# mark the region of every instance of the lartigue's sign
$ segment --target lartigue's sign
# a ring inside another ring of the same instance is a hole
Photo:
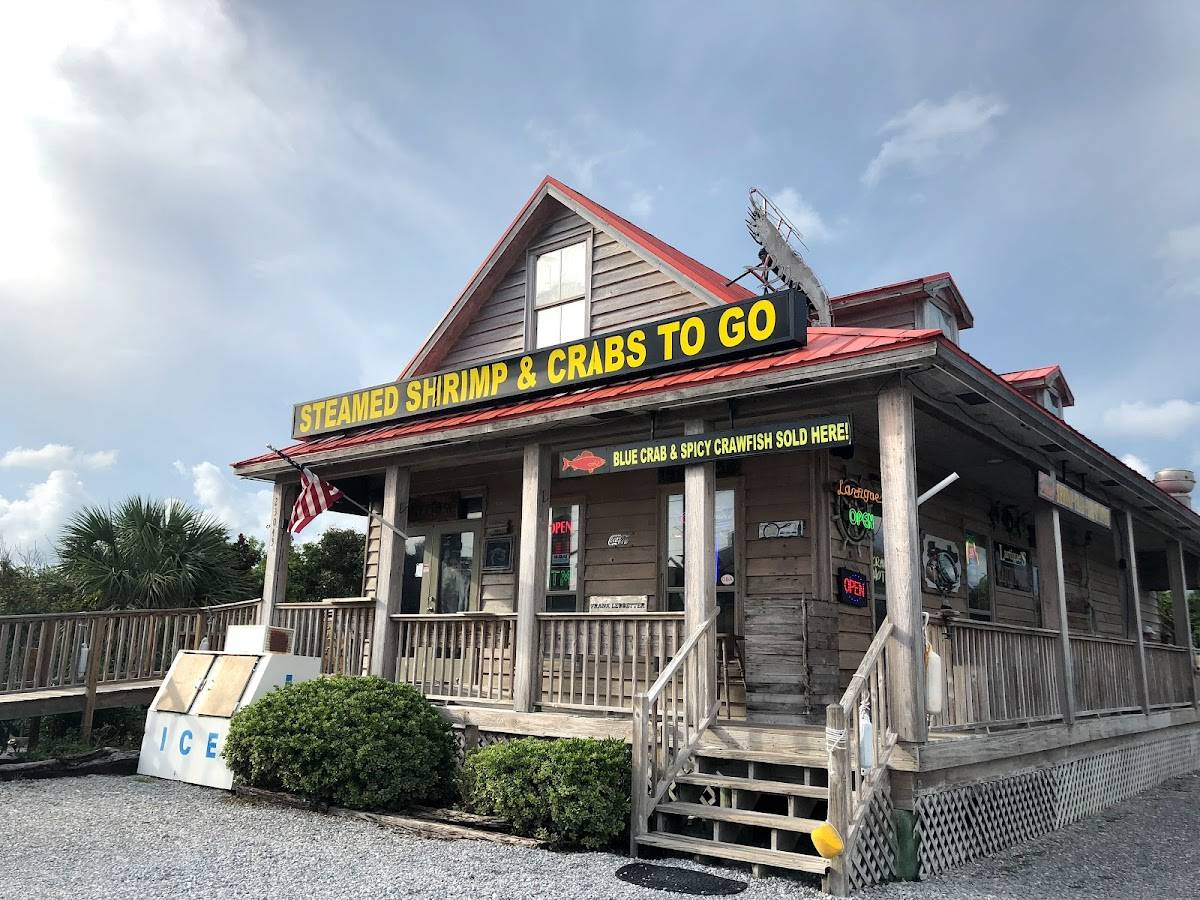
[[[807,343],[808,304],[798,291],[783,292],[675,317],[620,331],[461,369],[436,373],[297,404],[293,413],[293,438],[303,438],[352,428],[570,388],[728,356],[744,355],[779,345]]]
[[[647,468],[715,461],[756,454],[849,446],[852,442],[851,420],[848,413],[789,423],[773,423],[739,430],[679,436],[627,444],[577,449],[559,453],[556,473],[563,478],[577,477]]]
[[[1105,528],[1111,528],[1112,517],[1111,509],[1068,485],[1058,480],[1055,475],[1039,471],[1037,483],[1038,495],[1051,502]]]

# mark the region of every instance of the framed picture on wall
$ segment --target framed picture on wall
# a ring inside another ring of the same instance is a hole
[[[1034,591],[1033,567],[1030,550],[995,541],[995,574],[997,586],[1006,589],[1027,592]]]
[[[482,571],[488,573],[508,573],[512,572],[513,537],[510,533],[506,535],[490,535],[485,537]]]
[[[962,556],[958,544],[954,541],[926,534],[923,540],[924,553],[922,559],[925,588],[944,595],[955,594],[960,590],[962,574]]]

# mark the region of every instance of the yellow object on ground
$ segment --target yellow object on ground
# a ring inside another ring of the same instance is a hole
[[[814,829],[811,835],[812,841],[816,850],[823,858],[830,859],[834,858],[842,853],[844,849],[844,843],[836,828],[831,824],[826,822]]]

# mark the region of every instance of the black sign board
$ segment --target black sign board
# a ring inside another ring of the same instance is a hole
[[[838,572],[839,588],[839,599],[842,603],[856,607],[866,607],[868,600],[868,590],[869,580],[867,574],[846,568],[839,568]]]
[[[303,438],[352,428],[568,389],[685,365],[693,365],[731,356],[745,355],[784,344],[803,345],[807,340],[808,306],[802,293],[789,290],[732,304],[682,314],[643,325],[455,370],[438,372],[294,405],[292,437]]]
[[[576,449],[559,453],[556,471],[559,477],[570,478],[656,467],[662,467],[723,460],[756,454],[847,446],[852,443],[851,419],[847,413],[795,422],[772,423],[730,431],[678,436],[626,444]]]

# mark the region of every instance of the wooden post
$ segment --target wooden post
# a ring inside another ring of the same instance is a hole
[[[715,516],[715,465],[710,462],[685,465],[684,504],[684,574],[685,640],[701,629],[716,607]],[[697,650],[697,661],[701,675],[697,708],[692,721],[702,720],[715,700],[716,678],[715,668],[716,652],[715,636],[717,629],[713,628]],[[705,432],[705,421],[696,419],[685,422],[685,434],[697,435]]]
[[[277,480],[273,489],[271,518],[269,524],[264,566],[265,574],[262,597],[258,613],[257,624],[271,626],[274,607],[285,600],[288,562],[291,546],[291,539],[288,527],[292,510],[297,494],[297,486]]]
[[[647,697],[643,694],[633,698],[631,731],[632,737],[631,759],[632,785],[630,833],[630,855],[635,859],[638,855],[638,837],[645,832],[649,815],[647,789],[650,777],[647,749],[648,702]]]
[[[1040,600],[1043,627],[1059,630],[1059,702],[1064,721],[1068,726],[1074,723],[1076,712],[1076,702],[1073,665],[1066,600],[1060,514],[1058,508],[1045,501],[1038,501],[1035,510],[1035,524],[1039,573]]]
[[[517,591],[516,656],[513,677],[513,707],[515,712],[533,712],[540,689],[542,663],[539,642],[539,623],[537,614],[545,608],[549,520],[550,454],[544,445],[534,443],[525,446],[523,456],[522,497]]]
[[[1174,643],[1178,646],[1192,648],[1192,626],[1188,601],[1188,593],[1182,543],[1175,541],[1167,543],[1167,559],[1169,582],[1172,599],[1172,614],[1174,625]]]
[[[899,740],[923,744],[927,738],[924,689],[924,637],[922,623],[922,593],[915,465],[915,422],[911,391],[902,385],[883,390],[878,397],[883,526],[888,585],[887,596],[888,615],[893,625],[889,656],[890,700],[892,719]]]
[[[1128,593],[1132,611],[1131,624],[1135,632],[1137,667],[1137,677],[1140,688],[1143,711],[1148,715],[1150,707],[1149,692],[1145,653],[1139,579],[1137,565],[1132,513],[1125,509],[1119,519],[1126,556]]]
[[[398,627],[389,617],[400,610],[406,549],[404,540],[389,528],[383,527],[379,529],[380,545],[370,657],[370,674],[390,680],[395,678],[398,647]],[[381,512],[382,518],[402,532],[406,532],[408,504],[410,491],[410,471],[398,465],[389,465],[385,471],[384,494]]]
[[[850,785],[851,774],[847,740],[845,734],[847,724],[844,710],[840,704],[832,704],[827,707],[826,728],[827,742],[841,736],[829,749],[827,821],[833,826],[844,844],[848,841],[850,828]],[[849,878],[845,862],[850,848],[846,847],[843,853],[830,861],[825,888],[832,896],[849,897]]]
[[[88,742],[91,736],[96,705],[96,696],[101,658],[103,653],[102,638],[107,620],[101,616],[92,619],[89,637],[85,689],[85,703],[81,718],[80,735],[82,741]]]

